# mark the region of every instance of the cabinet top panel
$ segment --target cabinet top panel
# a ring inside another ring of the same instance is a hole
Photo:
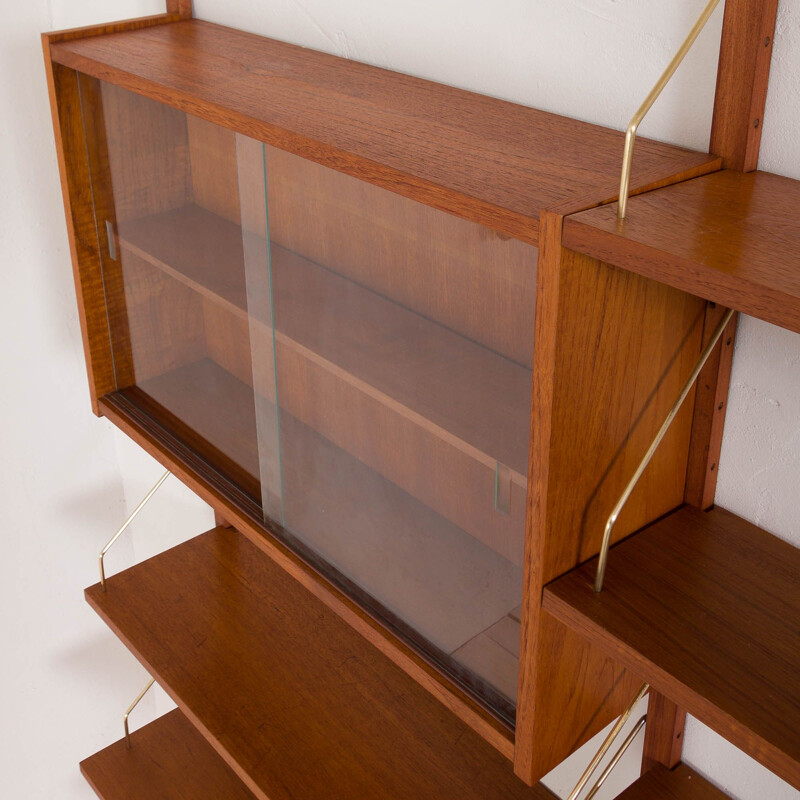
[[[53,61],[131,90],[420,201],[537,244],[539,210],[552,207],[572,213],[616,198],[624,135],[610,129],[197,20],[188,20],[75,39],[53,39],[50,45]],[[719,168],[717,157],[641,138],[637,143],[632,185],[637,191]]]

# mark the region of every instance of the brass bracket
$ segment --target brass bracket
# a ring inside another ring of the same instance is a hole
[[[127,748],[131,749],[129,725],[129,715],[138,704],[153,685],[156,679],[152,678],[151,677],[147,684],[131,704],[126,711],[123,718],[125,739]]]
[[[642,104],[631,119],[626,132],[619,192],[619,200],[617,218],[621,220],[626,218],[627,204],[629,193],[634,143],[638,127],[654,103],[668,83],[694,43],[718,4],[720,0],[710,0],[679,49],[663,73]]]
[[[594,586],[594,591],[598,593],[602,590],[612,532],[618,517],[646,468],[651,460],[690,391],[698,376],[735,312],[735,309],[729,309],[709,340],[692,372],[683,387],[677,400],[669,412],[665,420],[608,518],[605,527],[598,563]]]
[[[104,557],[107,552],[120,536],[127,528],[171,473],[168,469],[145,496],[121,526],[101,550],[99,556],[99,567],[102,591],[106,592],[106,579],[104,567]]]

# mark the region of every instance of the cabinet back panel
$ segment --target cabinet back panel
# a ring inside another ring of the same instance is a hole
[[[266,150],[271,241],[329,268],[529,368],[532,363],[536,273],[535,248],[506,236],[269,146]]]

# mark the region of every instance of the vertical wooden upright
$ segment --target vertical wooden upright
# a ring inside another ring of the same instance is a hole
[[[192,0],[166,0],[166,9],[168,14],[176,14],[186,19],[191,18],[193,13],[192,4]]]
[[[726,0],[710,145],[711,153],[723,156],[723,168],[747,172],[757,168],[778,4],[778,0]]]
[[[778,0],[726,0],[720,51],[709,152],[722,156],[724,169],[750,171],[757,169],[778,4]],[[713,504],[728,396],[737,320],[735,315],[698,378],[685,495],[686,503],[705,509]],[[672,767],[680,757],[685,714],[662,696],[651,694],[642,767],[644,771],[659,763]],[[704,340],[709,337],[718,324],[725,310],[710,303],[705,311]]]

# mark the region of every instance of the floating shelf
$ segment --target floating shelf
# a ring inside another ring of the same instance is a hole
[[[56,62],[215,122],[224,119],[241,133],[513,235],[537,244],[539,210],[562,203],[573,211],[612,199],[617,194],[623,138],[621,132],[355,62],[198,20],[190,20],[51,44],[51,55]],[[655,186],[680,173],[702,174],[719,168],[720,158],[642,138],[638,139],[632,187]]]
[[[610,552],[603,592],[596,594],[592,589],[596,560],[591,561],[546,587],[543,605],[551,614],[609,653],[665,695],[794,786],[800,789],[800,674],[797,669],[800,658],[800,550],[723,509],[702,512],[686,506],[617,545]]]
[[[131,748],[127,747],[124,738],[80,763],[81,772],[102,800],[130,800],[134,798],[157,798],[161,800],[254,800],[254,795],[246,789],[240,780],[214,749],[193,727],[180,710],[174,710],[131,734]]]
[[[661,765],[657,765],[646,773],[619,796],[616,800],[731,800],[726,795],[684,764],[680,764],[671,771]]]
[[[616,219],[616,207],[595,208],[564,220],[564,245],[569,248],[800,333],[800,181],[762,172],[742,173],[723,171],[636,197],[629,204],[628,217],[622,223]]]
[[[266,266],[249,280],[263,282],[258,292],[265,300],[273,296],[280,406],[516,564],[522,562],[532,371],[282,247],[271,244],[272,288]],[[241,228],[218,215],[194,205],[125,223],[119,230],[120,247],[151,263],[244,321],[249,320]],[[508,472],[509,509],[500,514],[495,507],[495,480],[499,463]],[[400,437],[418,457],[412,466],[400,458],[394,444]],[[249,349],[246,328],[242,328],[241,351]],[[463,484],[477,488],[467,497],[459,489]],[[272,353],[271,331],[264,332],[271,342],[260,350]],[[238,375],[243,380],[253,381],[252,375]],[[275,380],[265,381],[274,392]]]
[[[272,800],[378,798],[444,797],[553,800],[553,795],[542,786],[528,787],[514,776],[511,763],[241,535],[231,529],[217,528],[109,579],[106,594],[97,584],[86,591],[87,599],[257,797]]]

